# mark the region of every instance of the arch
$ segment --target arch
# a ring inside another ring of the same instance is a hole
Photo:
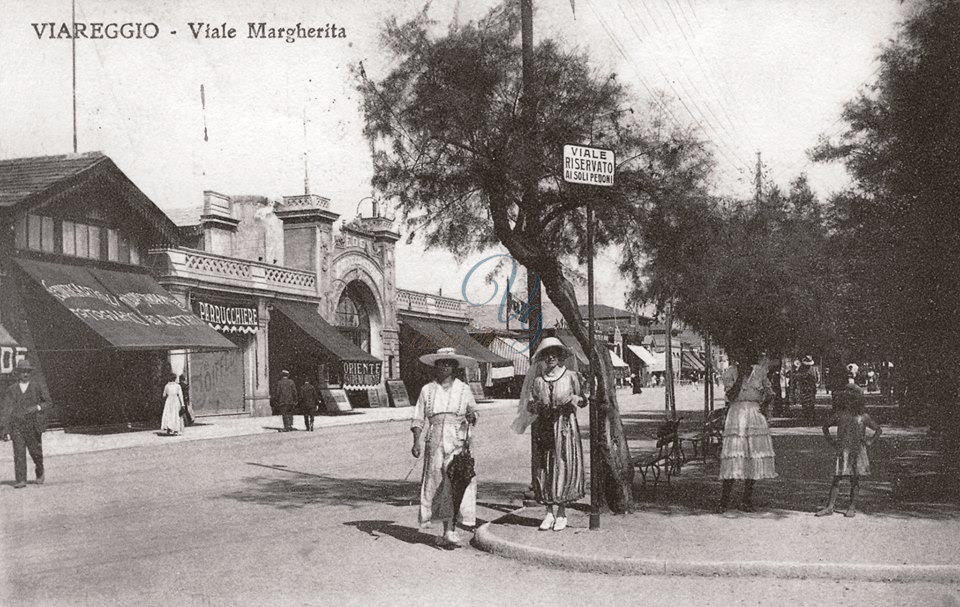
[[[385,315],[379,288],[371,276],[361,269],[354,268],[334,280],[332,296],[329,301],[332,324],[337,325],[338,321],[336,314],[338,306],[347,293],[354,305],[358,305],[363,308],[369,327],[369,351],[372,355],[383,359],[383,340],[382,336]]]

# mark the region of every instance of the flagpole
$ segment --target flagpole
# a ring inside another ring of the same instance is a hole
[[[78,151],[77,124],[76,79],[76,35],[71,35],[72,82],[72,106],[73,128],[73,152],[75,155]],[[72,0],[72,27],[71,34],[76,31],[76,0]]]

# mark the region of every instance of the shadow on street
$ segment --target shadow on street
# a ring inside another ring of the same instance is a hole
[[[410,480],[363,478],[341,478],[295,470],[280,464],[265,464],[246,462],[251,466],[265,468],[285,473],[287,477],[267,476],[253,476],[240,479],[245,488],[219,496],[222,498],[274,507],[282,510],[299,509],[313,504],[358,507],[372,503],[379,503],[399,507],[413,506],[419,502],[420,478]],[[478,504],[503,511],[525,488],[522,484],[480,480],[478,482]]]
[[[833,474],[834,452],[821,435],[808,432],[801,434],[777,435],[773,437],[778,478],[760,481],[756,485],[754,500],[763,516],[783,517],[793,512],[815,512],[826,504]],[[919,435],[884,436],[868,450],[872,475],[860,478],[858,508],[865,515],[891,518],[960,519],[960,503],[954,500],[914,496],[899,500],[894,498],[894,484],[902,469],[894,459],[905,452],[932,448],[932,439]],[[718,503],[720,494],[719,463],[715,456],[708,456],[705,464],[700,460],[689,461],[683,466],[681,475],[673,477],[668,485],[662,477],[655,491],[651,482],[642,489],[638,472],[636,482],[639,509],[673,515],[710,513]],[[627,432],[631,442],[649,439],[648,429],[635,426]],[[845,479],[840,485],[838,508],[846,508],[849,496],[849,484]],[[738,504],[742,484],[736,483],[731,504]],[[631,454],[652,450],[646,445],[631,446]]]

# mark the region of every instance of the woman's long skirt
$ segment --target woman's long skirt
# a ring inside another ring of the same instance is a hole
[[[178,433],[182,433],[184,429],[184,424],[183,419],[180,414],[181,403],[179,399],[172,397],[168,397],[165,401],[161,421],[161,430]]]
[[[759,403],[747,401],[738,401],[730,405],[726,417],[723,435],[719,478],[724,479],[758,479],[773,478],[777,476],[775,468],[775,456],[768,424],[760,411]]]
[[[419,523],[421,529],[429,528],[434,522],[452,523],[454,517],[452,487],[446,473],[447,467],[454,455],[462,450],[465,440],[465,434],[461,426],[463,418],[452,414],[439,414],[430,418],[426,433],[424,448],[424,467],[421,481]],[[458,518],[463,525],[472,527],[476,525],[476,498],[477,484],[475,476],[466,488],[460,507]]]
[[[533,488],[536,500],[544,505],[564,504],[577,501],[585,496],[585,472],[581,437],[575,414],[570,413],[552,416],[541,415],[533,423],[532,430],[534,443]]]

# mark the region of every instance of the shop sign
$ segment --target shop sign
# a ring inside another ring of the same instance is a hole
[[[15,346],[0,346],[0,374],[9,374],[13,373],[18,363],[26,358],[27,348]]]
[[[193,310],[199,318],[215,329],[226,332],[244,332],[251,333],[256,332],[258,325],[258,311],[256,307],[250,306],[235,306],[213,303],[193,298],[192,304]]]
[[[347,386],[366,387],[375,386],[380,383],[382,362],[342,362],[343,380],[343,385]]]

